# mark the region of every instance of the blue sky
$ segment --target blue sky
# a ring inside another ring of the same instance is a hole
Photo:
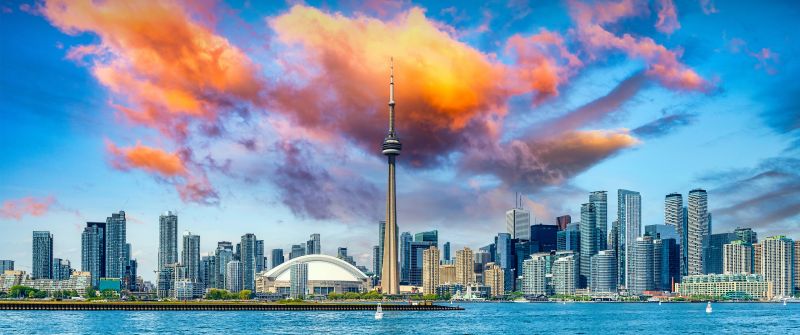
[[[13,259],[23,271],[30,265],[31,230],[51,230],[55,236],[55,255],[80,266],[80,233],[86,221],[101,220],[120,209],[129,213],[128,236],[145,278],[151,278],[157,252],[158,215],[165,210],[178,210],[180,228],[201,235],[202,252],[211,252],[219,240],[235,240],[252,231],[270,248],[286,248],[320,232],[325,254],[347,245],[360,264],[368,265],[385,207],[385,159],[377,150],[385,130],[389,56],[395,57],[399,133],[405,145],[397,177],[400,231],[440,230],[440,238],[458,247],[481,247],[504,228],[504,209],[513,205],[513,192],[523,192],[538,222],[554,223],[556,215],[571,214],[575,219],[590,190],[609,190],[609,218],[614,217],[618,187],[642,192],[644,224],[663,223],[663,198],[667,193],[707,188],[715,233],[751,225],[763,236],[785,234],[800,239],[800,156],[800,85],[796,84],[800,9],[793,2],[623,1],[597,4],[574,1],[538,3],[383,2],[310,2],[295,5],[276,2],[205,2],[201,5],[109,2],[94,7],[83,2],[3,2],[0,17],[0,199],[1,259]]]

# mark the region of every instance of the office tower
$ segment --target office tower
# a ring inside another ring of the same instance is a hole
[[[556,250],[571,250],[579,252],[580,250],[580,222],[573,222],[568,224],[565,230],[557,232],[557,245]]]
[[[90,273],[92,286],[96,288],[99,284],[99,279],[105,277],[105,232],[105,222],[87,222],[87,226],[84,229],[81,236],[81,270]]]
[[[48,231],[33,231],[32,248],[32,270],[31,272],[33,279],[52,279],[53,275],[52,271],[53,259],[53,235]]]
[[[618,191],[618,220],[619,232],[618,236],[619,252],[617,254],[619,284],[629,288],[627,285],[628,280],[631,276],[631,271],[635,240],[641,236],[641,197],[638,192],[620,189]]]
[[[758,243],[757,233],[750,228],[740,228],[735,228],[734,232],[737,237],[736,239],[744,242],[744,243],[752,245],[753,244]]]
[[[226,268],[225,275],[225,289],[231,292],[239,292],[243,289],[242,285],[243,281],[242,271],[242,263],[236,260],[232,260],[224,267]]]
[[[306,253],[307,255],[316,254],[321,254],[321,247],[320,234],[316,233],[310,235],[310,239],[307,242]]]
[[[435,294],[439,281],[439,262],[440,256],[438,248],[431,246],[431,247],[423,251],[422,281],[423,293],[428,294]]]
[[[106,233],[105,244],[106,250],[105,254],[106,258],[106,267],[105,276],[109,278],[124,278],[125,267],[128,263],[126,248],[126,219],[124,210],[114,214],[106,219]]]
[[[507,232],[511,235],[511,239],[526,240],[530,239],[530,212],[521,208],[521,204],[517,206],[519,207],[511,209],[506,212],[506,224]]]
[[[800,240],[794,240],[794,262],[793,266],[794,274],[794,281],[795,295],[800,294]]]
[[[502,268],[493,262],[486,263],[486,266],[484,271],[484,284],[490,287],[491,297],[498,297],[503,296],[504,292],[504,272]]]
[[[696,275],[703,274],[704,270],[703,258],[704,254],[703,241],[707,238],[708,226],[707,197],[706,191],[701,189],[694,189],[689,192],[687,212],[688,216],[687,239],[687,273],[690,275]]]
[[[14,269],[14,261],[12,260],[0,260],[0,274],[2,274],[6,271],[13,271]]]
[[[256,249],[255,251],[257,237],[253,234],[249,233],[241,236],[241,252],[240,257],[242,272],[242,289],[253,291],[255,291],[255,280],[256,258]]]
[[[596,238],[597,248],[596,250],[607,250],[608,219],[607,216],[607,191],[595,191],[590,193],[589,202],[594,205],[595,223],[596,227],[599,231]]]
[[[521,289],[521,282],[518,282],[518,280],[521,276],[522,272],[522,268],[524,260],[528,259],[532,253],[532,243],[528,240],[524,240],[512,239],[512,257],[511,255],[512,262],[513,284],[513,290],[517,291]]]
[[[665,216],[664,225],[673,226],[678,236],[678,240],[681,256],[681,273],[685,273],[686,268],[684,255],[687,250],[686,248],[686,231],[684,228],[684,215],[683,198],[680,193],[671,193],[665,196],[664,209],[664,218]]]
[[[646,291],[652,290],[654,286],[653,281],[654,270],[653,269],[653,242],[652,238],[648,236],[638,237],[629,244],[629,247],[633,249],[632,257],[629,259],[628,280],[626,281],[628,290],[633,294],[641,294]]]
[[[125,279],[127,289],[132,292],[139,291],[140,287],[137,285],[138,283],[137,277],[138,263],[136,259],[129,259],[128,266],[126,266],[126,281]]]
[[[264,247],[264,240],[255,240],[255,273],[259,273],[266,270],[266,261]]]
[[[295,299],[299,299],[304,297],[308,292],[308,263],[296,263],[291,265],[290,272],[290,298]]]
[[[718,234],[711,234],[705,239],[707,240],[704,257],[704,274],[723,274],[723,246],[739,239],[735,233],[720,233]]]
[[[241,242],[237,242],[235,246],[234,253],[234,260],[238,260],[241,261]],[[305,251],[304,246],[301,246],[304,254]]]
[[[675,227],[670,225],[656,224],[654,225],[648,225],[644,227],[644,235],[652,237],[654,239],[676,239],[676,241],[679,241],[679,236],[675,229]]]
[[[559,230],[565,230],[567,227],[571,222],[571,216],[569,215],[564,215],[556,218],[556,223],[557,225]]]
[[[531,253],[540,252],[549,252],[557,249],[557,238],[558,226],[554,225],[539,224],[535,224],[530,226]]]
[[[395,131],[394,122],[394,110],[395,104],[394,97],[393,64],[390,76],[389,118],[389,131],[382,144],[382,153],[387,156],[388,164],[388,183],[387,187],[386,226],[384,238],[384,252],[382,259],[381,291],[385,294],[399,294],[399,277],[398,261],[397,230],[398,228],[396,210],[395,159],[400,153],[402,146]]]
[[[650,235],[645,234],[644,236],[652,238],[653,250],[653,256],[652,254],[653,262],[653,281],[652,290],[660,291],[662,289],[660,287],[662,283],[662,271],[664,259],[664,254],[663,239],[655,238]]]
[[[547,289],[547,274],[548,262],[547,257],[541,254],[535,254],[523,262],[523,267],[522,272],[523,278],[522,289],[522,293],[526,295],[543,296],[548,294]]]
[[[752,269],[753,273],[758,274],[763,274],[762,269],[763,271],[762,265],[763,245],[760,243],[755,243],[757,244],[753,244],[753,267]]]
[[[753,250],[752,245],[741,240],[735,240],[723,246],[723,274],[749,274],[753,273],[752,264],[753,266]]]
[[[231,242],[225,241],[220,241],[215,252],[216,259],[217,263],[217,271],[216,273],[217,277],[215,281],[218,288],[227,288],[227,264],[234,260],[233,246]],[[236,280],[241,280],[241,276]],[[241,266],[241,264],[236,266]]]
[[[158,263],[158,270],[169,264],[173,264],[178,262],[178,219],[177,214],[170,211],[168,211],[159,216],[159,240]]]
[[[410,243],[408,255],[409,255],[408,270],[409,276],[407,284],[415,286],[421,286],[423,280],[422,276],[423,266],[423,254],[424,250],[434,247],[430,242],[419,242],[415,241]]]
[[[653,241],[654,245],[653,257],[654,259],[654,289],[664,291],[671,291],[673,284],[681,281],[680,264],[680,248],[676,238],[662,238]]]
[[[379,260],[380,254],[380,247],[376,245],[377,246],[373,246],[372,257],[372,264],[373,278],[375,279],[377,278],[377,274],[380,270]],[[373,282],[373,285],[377,283],[378,282]]]
[[[689,267],[688,263],[689,257],[688,252],[689,254],[689,242],[688,214],[688,210],[687,206],[683,206],[683,224],[682,228],[683,234],[681,242],[682,247],[682,265],[681,271],[682,276],[687,276]]]
[[[772,236],[765,239],[760,243],[763,249],[761,255],[761,271],[766,281],[772,282],[773,292],[773,296],[787,297],[792,296],[794,289],[794,242],[790,239],[784,236]]]
[[[375,277],[379,279],[382,273],[382,262],[384,251],[384,244],[383,246],[385,235],[385,229],[386,221],[378,221],[378,236],[379,256],[377,260],[377,267],[375,271]]]
[[[450,254],[451,245],[449,241],[447,242],[445,242],[443,246],[443,259],[445,262],[449,262],[451,259],[451,252]]]
[[[53,258],[52,273],[52,279],[56,281],[64,280],[68,280],[71,274],[72,270],[71,265],[69,260],[65,260],[60,258]]]
[[[569,255],[557,259],[553,262],[552,269],[552,278],[555,294],[566,295],[574,295],[579,283],[579,276],[578,274],[579,270],[578,261],[574,255]]]
[[[414,241],[417,242],[428,242],[430,245],[435,246],[438,248],[438,232],[437,230],[433,230],[431,231],[422,232],[414,234]]]
[[[289,259],[292,259],[306,255],[305,254],[306,249],[303,245],[295,244],[296,245],[292,245],[289,257]]]
[[[456,269],[454,264],[441,264],[440,267],[439,281],[439,285],[446,284],[457,284]]]
[[[217,269],[218,269],[216,257],[215,255],[207,255],[201,257],[200,266],[200,280],[203,284],[205,288],[215,288],[219,286],[216,282],[217,276]]]
[[[339,247],[337,250],[337,258],[338,258],[354,266],[356,265],[356,264],[352,256],[348,256],[347,248],[345,247]]]
[[[183,247],[181,256],[181,263],[186,269],[186,278],[193,283],[199,282],[200,249],[200,235],[193,235],[188,231],[186,231],[183,236]]]
[[[504,269],[505,291],[514,291],[514,286],[515,274],[514,272],[515,262],[513,258],[513,251],[514,247],[513,242],[509,233],[498,233],[495,239],[495,251],[494,262],[496,263]]]
[[[467,285],[475,283],[474,269],[473,265],[473,261],[474,257],[471,248],[465,247],[464,249],[456,251],[456,259],[455,263],[456,273],[456,282],[463,285]]]
[[[591,270],[591,257],[598,253],[597,235],[599,231],[596,225],[596,220],[598,216],[596,212],[595,204],[591,203],[586,203],[581,205],[581,214],[580,233],[581,237],[580,241],[581,245],[580,260],[579,288],[583,288],[587,287],[589,277]]]
[[[412,235],[408,232],[404,232],[400,234],[399,249],[400,282],[406,284],[410,283],[412,263],[411,254],[411,245],[413,241]]]
[[[485,283],[484,276],[484,271],[487,264],[492,263],[491,256],[488,251],[484,249],[480,249],[473,254],[474,258],[474,271],[476,275],[476,283]]]
[[[595,255],[591,257],[590,291],[596,293],[616,293],[618,280],[616,275],[617,269],[617,263],[613,251],[609,250],[601,250]]]
[[[608,250],[612,250],[614,252],[615,256],[619,254],[619,222],[616,220],[614,220],[611,225],[611,228],[608,234]]]
[[[271,256],[271,268],[275,268],[276,267],[284,262],[284,253],[283,249],[272,249]]]
[[[175,291],[174,288],[174,284],[177,273],[176,269],[180,266],[176,263],[172,264],[167,264],[161,269],[157,271],[157,296],[160,298],[165,298],[174,296]]]

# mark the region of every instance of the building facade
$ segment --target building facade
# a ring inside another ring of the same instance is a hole
[[[630,293],[635,294],[641,294],[654,288],[653,251],[653,240],[650,236],[637,237],[633,244],[629,244],[634,250],[629,269],[629,275],[627,288]]]
[[[761,273],[766,281],[772,282],[773,296],[786,297],[792,296],[794,292],[794,242],[790,239],[784,236],[772,236],[761,241],[762,248],[761,261]]]
[[[688,275],[699,275],[704,273],[705,268],[703,260],[704,252],[703,243],[709,234],[708,215],[707,209],[708,205],[707,192],[702,189],[694,189],[689,192],[688,200],[687,215],[687,271]]]
[[[686,237],[686,228],[684,224],[683,196],[679,193],[671,193],[665,196],[664,211],[665,225],[672,226],[675,230],[678,236],[677,240],[680,248],[680,273],[685,275],[686,269]]]
[[[255,291],[256,258],[256,243],[257,239],[254,234],[249,233],[241,236],[241,252],[240,257],[242,276],[241,275],[242,283],[242,289],[253,291]]]
[[[616,275],[617,269],[617,265],[615,256],[612,250],[602,250],[591,258],[591,265],[590,288],[591,292],[604,293],[616,293],[618,280]]]
[[[724,257],[723,253],[724,245],[728,244],[739,239],[736,233],[719,233],[708,235],[705,249],[704,264],[706,274],[722,274],[724,270],[723,267]]]
[[[632,275],[634,251],[634,245],[637,238],[641,236],[641,197],[639,193],[634,191],[618,189],[618,216],[617,220],[618,224],[618,249],[617,256],[619,284],[628,287],[628,282]]]
[[[475,283],[475,279],[473,261],[473,253],[471,249],[466,246],[464,249],[456,251],[456,259],[455,263],[456,277],[456,283],[462,284],[466,286]]]
[[[178,262],[178,218],[177,214],[171,211],[168,211],[159,216],[159,240],[158,263],[158,270],[169,264],[173,264]]]
[[[503,268],[492,262],[487,263],[483,272],[484,274],[484,284],[492,289],[490,293],[492,297],[500,297],[504,295],[504,273]]]
[[[595,191],[590,193],[588,202],[594,205],[595,223],[597,230],[597,250],[606,250],[608,243],[607,239],[608,231],[607,201],[607,191]],[[545,252],[549,250],[541,250]]]
[[[530,212],[521,208],[512,208],[506,212],[506,225],[507,231],[511,236],[512,239],[527,240],[530,238],[530,227],[531,223],[530,216]]]
[[[439,284],[440,278],[439,264],[440,254],[438,249],[434,246],[423,250],[422,282],[423,292],[427,294],[431,294],[436,292],[436,288]]]
[[[242,283],[243,283],[242,278],[242,263],[239,261],[233,260],[228,262],[226,266],[225,285],[225,289],[231,292],[238,292],[243,290]]]
[[[48,231],[33,231],[32,244],[32,279],[53,279],[53,235]]]
[[[594,203],[585,203],[581,205],[580,241],[581,245],[579,257],[580,257],[580,267],[579,288],[583,288],[587,287],[591,273],[591,257],[597,254],[599,244],[597,240],[599,230],[596,223],[597,217],[596,209]]]
[[[553,262],[552,271],[554,293],[560,295],[574,295],[578,285],[579,260],[573,255],[569,255],[557,259]]]
[[[197,283],[200,282],[199,278],[200,256],[200,235],[193,235],[187,231],[183,236],[182,263],[181,263],[186,269],[186,278],[193,283]]]
[[[753,272],[752,266],[753,262],[753,250],[752,245],[741,240],[737,240],[730,243],[723,245],[723,274],[752,274]]]
[[[276,267],[284,262],[284,253],[283,249],[272,249],[271,256],[271,265],[270,269]]]
[[[755,274],[710,274],[708,275],[691,275],[683,278],[682,282],[676,285],[675,291],[682,296],[704,295],[717,297],[722,296],[734,299],[771,300],[773,297],[772,283],[766,280],[761,275]]]
[[[308,264],[300,262],[291,265],[290,276],[290,298],[295,299],[302,298],[308,294]]]
[[[126,246],[126,218],[124,210],[113,214],[106,219],[106,230],[105,247],[106,265],[105,278],[117,278],[122,279],[125,274],[125,269],[129,262],[129,257]]]

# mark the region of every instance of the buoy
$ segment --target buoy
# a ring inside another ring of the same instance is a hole
[[[712,313],[712,309],[711,304],[712,303],[708,302],[706,308],[706,313]]]

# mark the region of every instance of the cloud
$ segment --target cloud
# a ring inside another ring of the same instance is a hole
[[[15,199],[5,200],[0,208],[0,218],[5,219],[21,220],[25,216],[29,216],[38,217],[47,214],[56,203],[57,205],[57,200],[51,196],[41,198],[31,197],[26,197]]]
[[[701,10],[702,10],[704,14],[709,15],[717,13],[718,11],[713,0],[700,0],[699,3],[700,1]]]
[[[743,53],[757,60],[757,63],[755,63],[754,68],[758,70],[763,70],[768,74],[773,75],[777,74],[777,64],[780,63],[780,55],[769,48],[761,48],[760,50],[756,51],[751,50],[746,41],[740,38],[732,38],[727,46],[731,53],[737,54],[739,53]]]
[[[658,0],[659,7],[658,16],[658,20],[655,26],[657,30],[668,35],[670,35],[681,27],[678,21],[677,16],[677,8],[672,0]]]
[[[514,35],[507,40],[505,49],[516,57],[516,78],[529,87],[532,91],[537,92],[536,101],[540,101],[546,98],[558,95],[558,87],[563,85],[583,64],[576,55],[569,51],[563,38],[559,33],[541,29],[539,33],[531,36]]]
[[[664,116],[632,130],[632,133],[642,138],[652,138],[666,135],[675,129],[689,125],[694,122],[697,116],[696,114],[688,113],[678,113]]]
[[[710,89],[711,85],[693,70],[685,65],[679,62],[680,52],[672,51],[657,43],[649,37],[635,37],[626,33],[620,37],[605,29],[604,25],[616,22],[621,18],[638,15],[646,10],[642,2],[633,0],[625,0],[617,2],[588,4],[574,0],[569,2],[571,14],[576,24],[576,32],[579,39],[590,56],[595,58],[610,50],[622,51],[630,57],[640,59],[647,63],[647,74],[656,78],[663,85],[670,88],[685,90],[706,91]]]

